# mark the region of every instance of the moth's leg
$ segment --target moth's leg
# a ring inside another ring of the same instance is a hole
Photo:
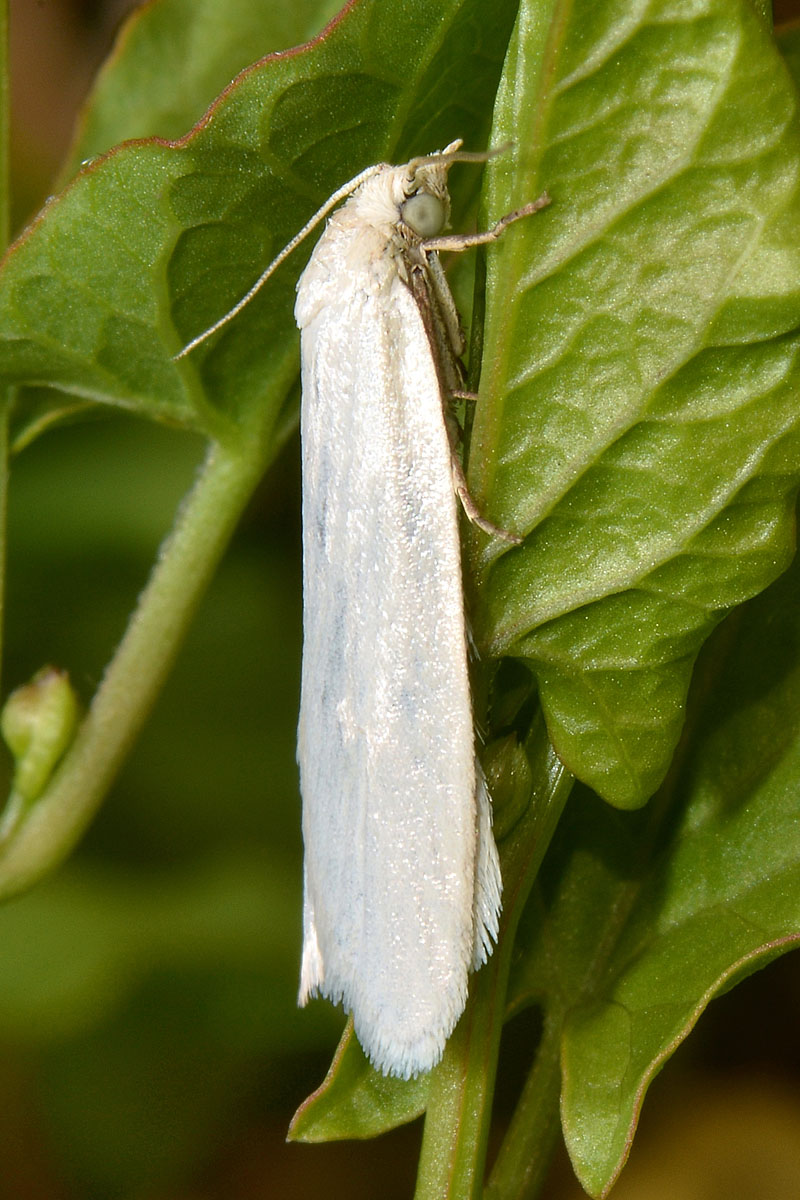
[[[492,242],[498,239],[509,225],[539,211],[550,203],[550,196],[544,192],[540,197],[519,209],[505,215],[489,230],[466,235],[448,235],[427,239],[421,245],[425,253],[447,251],[460,251],[475,246]]]
[[[437,253],[442,250],[461,251],[497,240],[508,226],[519,220],[536,213],[550,203],[550,196],[544,192],[538,199],[504,216],[489,230],[470,234],[447,235],[423,240],[417,248],[424,260],[428,285],[432,293],[438,319],[444,329],[453,357],[459,359],[464,350],[464,340],[459,315]]]
[[[515,545],[521,544],[523,539],[519,536],[497,526],[482,516],[469,490],[462,465],[455,450],[451,445],[451,465],[454,488],[469,521],[488,534],[496,537]]]
[[[427,242],[423,247],[428,280],[439,321],[443,329],[452,358],[459,362],[464,351],[465,345],[463,332],[459,315],[443,269],[437,255],[433,253],[427,254]]]
[[[458,397],[473,401],[477,397],[463,389],[463,369],[459,359],[455,356],[449,335],[447,319],[442,310],[441,295],[429,286],[431,280],[430,263],[437,260],[432,256],[425,265],[415,264],[409,273],[409,285],[417,303],[427,335],[439,381],[443,420],[450,445],[453,486],[468,519],[488,534],[518,545],[523,539],[496,526],[482,516],[469,491],[458,450],[463,438],[463,432],[450,403],[451,398]],[[450,295],[445,281],[446,296]]]
[[[458,452],[463,443],[464,437],[463,430],[456,414],[449,402],[451,396],[443,394],[442,412],[451,452],[452,459],[460,464]]]
[[[477,393],[460,389],[451,389],[445,399],[450,411],[455,413],[455,402],[463,400],[465,407],[465,420],[463,424],[458,419],[458,446],[463,445],[465,440],[465,430],[467,425],[471,420],[478,397]]]
[[[419,260],[410,264],[409,285],[420,312],[435,361],[441,389],[445,396],[456,396],[463,390],[465,382],[464,368],[459,356],[463,348],[463,340],[458,313],[440,264],[436,255],[425,255]]]
[[[450,438],[451,446],[460,449],[465,443],[465,430],[467,422],[473,411],[478,398],[477,393],[458,388],[449,389],[443,397],[443,406],[445,414],[445,420]],[[464,401],[467,419],[463,424],[457,415],[455,405],[457,401]],[[453,426],[452,430],[449,423],[452,418]]]

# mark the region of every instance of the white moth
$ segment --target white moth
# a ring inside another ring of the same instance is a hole
[[[215,329],[238,312],[309,229],[347,194],[348,201],[332,215],[298,284],[295,315],[301,331],[302,401],[304,640],[298,745],[304,836],[304,936],[299,1003],[319,993],[350,1010],[359,1042],[381,1072],[407,1078],[433,1068],[466,1004],[468,972],[486,961],[497,935],[502,884],[487,789],[476,758],[463,598],[456,494],[471,519],[493,534],[509,537],[480,518],[467,492],[448,405],[462,385],[458,360],[463,348],[458,316],[436,253],[494,240],[510,222],[547,204],[546,196],[503,219],[487,234],[441,238],[449,213],[447,172],[454,161],[486,158],[458,153],[460,140],[442,152],[398,167],[380,163],[341,188]]]

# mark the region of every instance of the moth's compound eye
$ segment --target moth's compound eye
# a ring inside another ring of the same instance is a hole
[[[438,197],[428,192],[419,192],[405,201],[401,208],[402,221],[421,238],[431,237],[441,232],[445,222],[445,207],[443,201]]]

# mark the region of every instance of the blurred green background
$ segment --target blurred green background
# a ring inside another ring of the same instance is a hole
[[[300,656],[299,447],[294,439],[257,493],[192,628],[179,662],[134,752],[79,851],[52,879],[0,911],[0,1198],[200,1200],[282,1196],[391,1200],[412,1195],[419,1126],[365,1144],[322,1147],[285,1146],[291,1113],[324,1074],[344,1018],[321,1001],[301,1013],[295,1007],[301,932],[300,808],[294,754]],[[66,667],[84,701],[91,696],[204,449],[185,435],[122,417],[106,417],[52,431],[29,447],[14,464],[11,492],[5,689],[24,683],[44,662]],[[799,967],[790,955],[717,1002],[654,1088],[631,1161],[614,1197],[679,1200],[800,1196]],[[46,195],[65,155],[76,110],[130,0],[12,0],[15,213],[20,226]],[[521,1021],[508,1033],[497,1134],[532,1054],[529,1022]],[[581,1194],[560,1161],[546,1195],[566,1199]]]

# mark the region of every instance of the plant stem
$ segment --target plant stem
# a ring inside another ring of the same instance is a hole
[[[485,1200],[534,1200],[544,1184],[560,1129],[559,1108],[561,1078],[560,1061],[561,1034],[563,1025],[562,1014],[548,1013],[534,1066],[528,1077],[485,1191]]]
[[[10,182],[10,66],[9,43],[9,10],[7,0],[0,0],[0,255],[5,252],[10,234],[11,189]],[[7,539],[7,515],[9,423],[11,409],[16,389],[5,385],[0,391],[0,663],[2,659],[4,623],[5,576]]]
[[[162,548],[148,584],[72,745],[48,786],[10,838],[0,857],[0,896],[8,896],[30,886],[68,854],[95,813],[107,789],[143,723],[172,664],[190,620],[245,505],[266,466],[268,451],[255,437],[234,454],[213,443],[193,489],[183,503],[174,528]]]
[[[481,1194],[495,1078],[513,945],[518,921],[572,786],[572,778],[554,756],[541,723],[532,737],[534,756],[539,759],[536,775],[542,781],[528,810],[503,845],[501,854],[504,886],[503,905],[498,946],[490,961],[473,977],[470,1002],[446,1048],[444,1058],[431,1077],[415,1200],[470,1200]]]

